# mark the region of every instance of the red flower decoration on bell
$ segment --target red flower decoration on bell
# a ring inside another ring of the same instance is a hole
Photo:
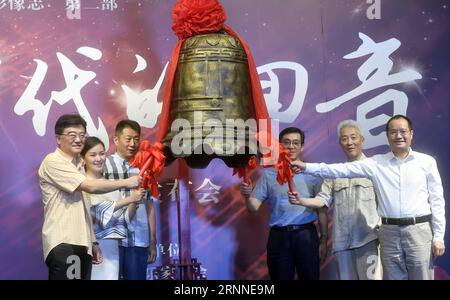
[[[225,10],[217,0],[179,0],[173,7],[172,15],[173,23],[172,28],[180,39],[185,39],[197,35],[217,32],[224,28],[224,24],[226,20]]]

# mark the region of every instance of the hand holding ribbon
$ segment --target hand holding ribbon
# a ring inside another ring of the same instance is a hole
[[[295,192],[293,180],[294,173],[291,168],[291,163],[289,150],[282,148],[280,144],[279,147],[279,157],[278,161],[275,165],[275,168],[278,169],[277,178],[278,184],[282,185],[288,182],[290,192],[293,193]]]
[[[163,153],[163,145],[158,142],[152,146],[150,142],[145,140],[140,143],[140,150],[136,154],[129,162],[132,166],[140,169],[139,175],[143,178],[141,186],[146,189],[150,191],[152,196],[157,197],[159,196],[158,179],[162,172],[164,167],[165,157]]]

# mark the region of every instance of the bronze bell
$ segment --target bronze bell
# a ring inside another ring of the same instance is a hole
[[[256,154],[256,142],[254,138],[256,131],[256,124],[251,91],[247,55],[240,41],[236,38],[226,33],[212,33],[193,36],[185,40],[182,45],[172,90],[172,99],[170,109],[171,127],[163,140],[165,148],[166,162],[170,163],[176,158],[184,158],[191,168],[205,168],[213,158],[221,158],[228,167],[243,167],[252,155]],[[229,120],[240,120],[245,121],[252,120],[255,126],[249,126],[245,130]],[[173,124],[190,124],[188,129],[175,126]],[[173,123],[177,120],[187,120],[180,123]],[[185,150],[180,154],[180,148]]]

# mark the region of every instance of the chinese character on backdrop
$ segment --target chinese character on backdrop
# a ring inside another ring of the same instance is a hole
[[[259,75],[266,73],[270,80],[261,80],[261,85],[264,92],[264,96],[268,111],[272,119],[276,119],[284,123],[291,123],[295,121],[301,112],[304,102],[308,85],[308,74],[305,68],[301,65],[295,62],[287,61],[277,61],[258,67],[257,70]],[[282,105],[280,102],[280,79],[274,71],[275,70],[293,71],[294,79],[294,91],[291,104],[284,110],[280,112]],[[269,88],[269,92],[265,91]]]
[[[18,11],[25,10],[25,5],[24,0],[9,0],[10,8],[10,10],[14,10]]]
[[[118,4],[117,6],[116,0],[102,0],[102,10],[108,10],[113,11],[118,8]]]
[[[31,0],[27,8],[33,10],[40,10],[44,8],[43,1],[41,0]]]
[[[67,57],[64,54],[57,52],[57,56],[62,68],[64,78],[66,84],[66,88],[60,91],[52,91],[50,96],[46,103],[36,97],[48,70],[48,65],[44,61],[37,59],[33,60],[38,64],[30,82],[14,107],[14,112],[18,115],[23,115],[30,110],[34,112],[32,120],[35,131],[40,136],[44,136],[46,132],[46,126],[49,113],[51,107],[54,102],[63,105],[73,100],[79,114],[87,121],[87,130],[90,135],[99,137],[105,144],[107,150],[109,146],[109,138],[102,120],[98,117],[98,128],[96,128],[93,120],[87,108],[81,95],[81,90],[96,77],[96,73],[80,69]],[[89,47],[82,47],[77,50],[78,53],[87,57],[93,60],[99,60],[102,55],[101,51],[97,49]]]
[[[66,15],[68,19],[81,19],[81,4],[80,0],[66,0]]]
[[[125,94],[127,105],[127,112],[128,118],[135,120],[142,126],[148,128],[153,128],[156,124],[162,109],[162,102],[158,102],[158,94],[166,73],[168,64],[167,62],[154,88],[152,89],[146,89],[141,92],[135,91],[125,84],[121,86]],[[144,58],[139,55],[135,55],[137,60],[137,65],[133,73],[136,73],[145,69],[147,64]]]
[[[358,87],[337,98],[317,105],[315,110],[320,113],[326,113],[335,109],[346,102],[351,100],[367,92],[383,87],[408,82],[422,78],[421,74],[412,69],[406,69],[400,72],[391,74],[393,64],[390,55],[400,47],[401,43],[398,39],[394,38],[378,43],[375,42],[369,37],[363,33],[358,34],[363,43],[357,50],[344,56],[343,59],[353,59],[370,55],[364,63],[359,68],[357,72],[358,77],[361,83]],[[388,89],[377,96],[357,106],[357,120],[362,126],[363,134],[365,138],[364,148],[370,148],[382,145],[387,144],[384,131],[376,135],[372,135],[371,130],[385,125],[389,118],[396,114],[406,114],[408,103],[408,97],[404,92],[393,89]],[[389,102],[393,102],[393,112],[391,116],[384,114],[380,114],[370,118],[366,117],[369,113]]]
[[[200,195],[200,199],[197,201],[201,204],[210,203],[208,202],[218,203],[219,199],[215,196],[219,194],[219,192],[222,187],[218,185],[213,184],[209,178],[205,178],[203,182],[200,187],[195,190],[196,193]]]

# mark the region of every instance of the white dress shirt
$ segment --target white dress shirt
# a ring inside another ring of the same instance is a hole
[[[408,156],[402,160],[394,156],[392,152],[381,155],[377,155],[363,160],[340,164],[306,163],[305,173],[327,178],[351,177],[369,177],[374,184],[378,199],[378,212],[381,217],[396,218],[415,217],[432,214],[433,241],[443,241],[445,232],[445,203],[442,184],[435,159],[428,155],[410,150]]]

